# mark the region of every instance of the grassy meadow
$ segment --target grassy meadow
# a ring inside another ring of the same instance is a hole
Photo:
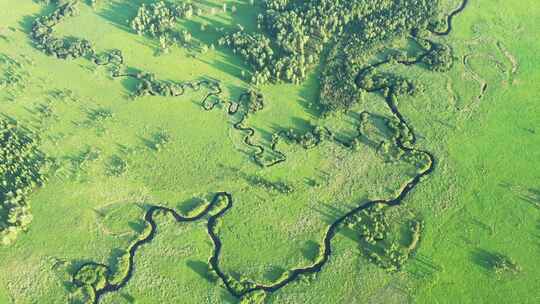
[[[147,96],[134,99],[129,95],[135,83],[129,78],[111,78],[107,70],[85,59],[61,60],[47,56],[34,47],[28,35],[34,18],[47,12],[51,7],[29,0],[14,1],[0,0],[0,72],[13,78],[0,89],[0,115],[14,118],[40,136],[40,149],[55,161],[48,183],[33,193],[30,198],[33,220],[28,231],[19,235],[12,245],[0,247],[0,303],[73,303],[71,277],[77,266],[89,261],[111,264],[144,229],[143,215],[150,205],[164,205],[189,215],[220,190],[232,193],[235,204],[219,222],[219,235],[223,245],[219,264],[231,276],[266,284],[274,282],[290,269],[312,264],[320,253],[320,244],[328,226],[349,210],[368,200],[390,199],[418,172],[417,163],[387,160],[368,144],[353,151],[330,141],[308,150],[283,140],[277,147],[287,156],[286,162],[270,168],[261,168],[251,159],[255,149],[244,144],[244,134],[232,127],[239,117],[228,115],[224,104],[208,112],[201,107],[205,89],[176,97]],[[538,303],[540,299],[540,129],[538,33],[540,8],[534,1],[475,0],[455,19],[453,33],[441,39],[452,46],[456,60],[449,73],[433,73],[422,67],[389,66],[384,69],[419,80],[426,86],[424,95],[400,99],[399,107],[418,135],[418,146],[433,153],[437,159],[435,172],[420,183],[404,203],[389,212],[396,227],[414,218],[425,222],[418,250],[401,272],[389,273],[365,259],[354,231],[342,228],[332,243],[332,257],[320,273],[305,277],[266,297],[265,303]],[[80,4],[81,13],[55,28],[58,36],[85,37],[99,50],[122,49],[128,70],[154,72],[159,78],[178,82],[205,79],[219,79],[226,99],[235,101],[249,85],[244,75],[250,68],[230,50],[220,47],[204,52],[197,48],[172,47],[169,53],[161,54],[155,39],[135,34],[128,26],[140,3],[152,1],[99,0],[95,7]],[[161,214],[156,239],[136,252],[134,276],[121,291],[105,295],[100,303],[240,303],[209,273],[208,260],[214,247],[206,231],[206,221],[180,224]],[[246,123],[257,132],[252,140],[269,149],[273,133],[284,130],[306,131],[312,123],[331,126],[341,138],[350,138],[354,133],[357,113],[367,110],[383,117],[392,117],[380,95],[365,93],[353,112],[322,116],[319,104],[319,68],[301,84],[264,85],[260,89],[265,98],[265,109],[250,116]],[[248,1],[192,0],[216,14],[194,17],[177,25],[192,32],[194,41],[209,44],[238,24],[254,30],[259,9]],[[490,268],[491,256],[500,253],[515,259],[521,270],[515,274],[495,275]],[[367,133],[378,141],[389,136],[386,129],[374,125]],[[255,182],[283,183],[292,190],[286,194]],[[222,13],[222,2],[238,7],[235,13]],[[444,5],[451,11],[460,1],[447,0]]]

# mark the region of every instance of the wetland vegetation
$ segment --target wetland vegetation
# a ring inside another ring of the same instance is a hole
[[[0,303],[380,303],[385,302],[534,303],[538,298],[538,190],[540,107],[533,101],[538,98],[538,41],[531,38],[540,12],[530,0],[514,5],[498,1],[428,0],[229,0],[225,1],[25,0],[18,3],[0,2],[0,175]]]

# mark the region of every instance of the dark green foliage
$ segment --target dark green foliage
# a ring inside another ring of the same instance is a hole
[[[73,277],[73,283],[76,285],[77,289],[73,296],[80,298],[80,303],[94,303],[96,298],[95,291],[104,288],[108,283],[108,269],[104,265],[96,264],[87,264],[78,270]]]
[[[247,93],[247,103],[248,111],[251,113],[255,113],[263,109],[264,107],[264,98],[262,94],[253,90],[249,90]]]
[[[293,141],[297,143],[306,149],[310,149],[316,147],[324,141],[329,139],[333,136],[328,130],[323,127],[318,126],[314,126],[311,131],[306,132],[302,134],[300,134],[291,129],[287,131],[285,135],[288,139]]]
[[[402,1],[376,1],[376,5],[368,1],[362,1],[366,6],[370,3],[375,6],[364,11],[365,17],[352,23],[353,27],[337,38],[334,44],[329,51],[322,72],[321,82],[320,101],[327,111],[342,110],[348,109],[360,99],[360,93],[355,83],[355,79],[362,66],[368,64],[368,59],[382,47],[385,43],[412,33],[427,32],[427,24],[437,16],[438,1],[430,1],[400,0]],[[387,60],[391,62],[405,61],[407,55],[398,53]]]
[[[359,215],[355,217],[355,224],[360,233],[360,235],[364,242],[371,244],[374,244],[378,241],[384,240],[387,236],[389,228],[388,222],[384,212],[383,205],[378,204],[373,207],[369,209],[363,210]]]
[[[326,112],[348,109],[358,102],[361,96],[361,90],[358,89],[355,79],[358,72],[358,67],[348,63],[344,56],[341,55],[342,49],[335,47],[329,53],[328,58],[323,68],[320,86],[320,96],[319,101]]]
[[[493,272],[498,275],[507,274],[515,274],[521,271],[521,267],[510,257],[500,253],[496,253],[491,256],[489,263],[490,268]]]
[[[176,22],[182,18],[190,18],[193,14],[194,6],[190,3],[175,4],[163,1],[159,1],[148,5],[143,3],[139,8],[137,14],[130,24],[132,29],[140,35],[147,34],[153,37],[158,37],[170,33]]]
[[[373,251],[368,254],[368,258],[375,264],[389,272],[393,272],[401,270],[404,265],[407,261],[409,257],[407,253],[396,243],[392,242],[387,246],[385,246],[383,250],[383,254]]]
[[[238,31],[221,38],[220,44],[230,46],[236,53],[240,54],[253,69],[252,81],[257,84],[282,81],[296,83],[305,80],[308,72],[318,63],[325,46],[343,39],[339,54],[335,54],[334,58],[348,62],[344,66],[348,65],[353,61],[363,57],[366,52],[383,42],[405,33],[414,28],[425,28],[430,20],[436,15],[437,2],[424,0],[375,1],[343,0],[294,1],[274,0],[267,0],[263,2],[264,14],[258,15],[258,26],[263,32],[254,34],[245,32],[242,28]],[[326,80],[331,83],[353,84],[353,82],[342,81],[349,73],[345,72],[342,76],[331,76],[342,69],[327,69],[325,76],[336,78]],[[343,96],[350,97],[351,93]]]
[[[154,133],[149,141],[147,141],[147,146],[153,150],[156,151],[160,151],[170,140],[170,136],[165,130],[161,130],[159,131]]]
[[[432,49],[428,53],[423,59],[423,61],[427,66],[431,70],[438,72],[445,72],[451,69],[453,65],[454,60],[451,47],[447,45],[441,44],[435,43],[437,44],[433,44]]]
[[[373,263],[389,272],[393,272],[401,270],[417,246],[420,239],[421,227],[420,222],[416,221],[411,222],[408,231],[410,235],[410,241],[407,246],[403,246],[397,241],[395,236],[398,232],[390,226],[386,211],[385,206],[381,204],[377,204],[364,210],[354,217],[348,222],[348,226],[358,231],[360,238],[360,245],[366,257]]]
[[[107,268],[101,265],[90,264],[83,267],[78,271],[74,277],[75,283],[81,285],[86,285],[94,287],[96,289],[100,289],[106,286],[107,280]]]
[[[251,282],[246,278],[242,277],[238,279],[236,279],[233,277],[229,275],[225,275],[225,281],[235,292],[237,294],[241,294],[245,292],[245,291],[254,287],[255,287],[255,284]],[[223,285],[224,282],[220,281]]]
[[[105,108],[95,108],[97,109],[93,109],[89,110],[87,114],[89,119],[91,123],[96,123],[104,121],[113,117],[114,116],[112,110]]]
[[[15,121],[8,119],[0,119],[0,235],[2,244],[7,244],[11,243],[19,232],[27,229],[32,219],[29,206],[27,200],[27,196],[31,191],[45,182],[44,169],[48,162],[43,154],[39,151],[33,134],[19,126]]]
[[[422,227],[424,226],[423,222],[418,220],[414,220],[410,222],[409,230],[410,236],[410,241],[406,248],[408,252],[411,252],[417,248],[420,241],[422,231]]]
[[[413,135],[412,131],[408,128],[408,126],[396,120],[394,120],[388,119],[386,122],[388,127],[392,132],[392,138],[395,142],[398,138],[401,139],[402,143],[412,145],[413,137]]]
[[[53,36],[53,28],[67,18],[75,16],[79,13],[77,6],[78,1],[71,1],[57,7],[51,14],[37,18],[34,22],[32,27],[31,36],[39,49],[43,50],[46,54],[54,56],[58,58],[65,59],[75,58],[96,54],[90,42],[84,39],[70,38],[60,39]]]
[[[181,84],[170,82],[161,81],[157,80],[154,74],[148,73],[140,73],[136,75],[139,80],[134,96],[137,97],[152,95],[150,96],[162,96],[166,97],[177,96],[182,95],[184,91],[184,86]]]
[[[110,176],[115,176],[117,177],[122,175],[127,171],[128,167],[128,166],[127,162],[118,156],[117,155],[113,155],[109,160],[107,164],[106,165],[106,174]]]
[[[280,181],[274,182],[263,178],[259,176],[250,176],[246,179],[250,182],[250,184],[256,187],[262,188],[270,192],[278,192],[282,194],[288,194],[294,192],[294,188],[290,185],[284,182]]]
[[[393,74],[385,73],[376,73],[375,70],[371,68],[361,74],[357,82],[358,87],[367,91],[377,91],[382,89],[385,97],[392,95],[397,97],[404,95],[413,96],[419,93],[423,92],[423,87],[418,82],[401,77]]]
[[[275,79],[276,71],[277,67],[273,67],[274,57],[274,52],[272,48],[270,39],[259,33],[257,34],[252,34],[246,33],[242,28],[239,31],[224,37],[218,41],[219,45],[225,45],[232,48],[234,53],[239,55],[254,69],[254,73],[252,76],[252,82],[256,84],[261,84],[266,83]]]
[[[187,43],[191,41],[191,35],[189,32],[185,31],[178,33],[173,30],[178,20],[184,18],[188,18],[192,16],[195,8],[192,3],[183,3],[179,4],[162,1],[160,1],[147,5],[143,3],[139,8],[137,14],[130,23],[132,29],[140,35],[146,34],[154,38],[158,38],[162,49],[167,49],[171,43],[180,41]]]
[[[96,147],[87,146],[79,152],[73,155],[68,157],[69,165],[71,168],[71,174],[70,178],[76,179],[81,178],[83,173],[84,173],[91,163],[95,161],[100,158],[102,151]]]

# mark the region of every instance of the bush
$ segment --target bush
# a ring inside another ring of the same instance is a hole
[[[123,175],[127,170],[128,166],[127,162],[118,156],[117,155],[113,155],[109,160],[106,166],[106,174],[110,176],[114,176],[117,177]]]
[[[90,286],[94,288],[94,290],[99,290],[104,288],[107,284],[107,269],[105,266],[94,264],[89,264],[84,266],[78,270],[74,277],[74,281],[77,285],[82,286]]]
[[[517,273],[521,271],[521,267],[510,257],[499,253],[495,253],[492,257],[490,263],[491,270],[497,275],[501,275],[507,273],[513,274]]]

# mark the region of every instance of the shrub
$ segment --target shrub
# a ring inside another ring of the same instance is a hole
[[[521,271],[521,267],[510,257],[499,253],[495,253],[492,257],[490,263],[491,270],[496,274],[501,275],[507,273],[515,274]]]

